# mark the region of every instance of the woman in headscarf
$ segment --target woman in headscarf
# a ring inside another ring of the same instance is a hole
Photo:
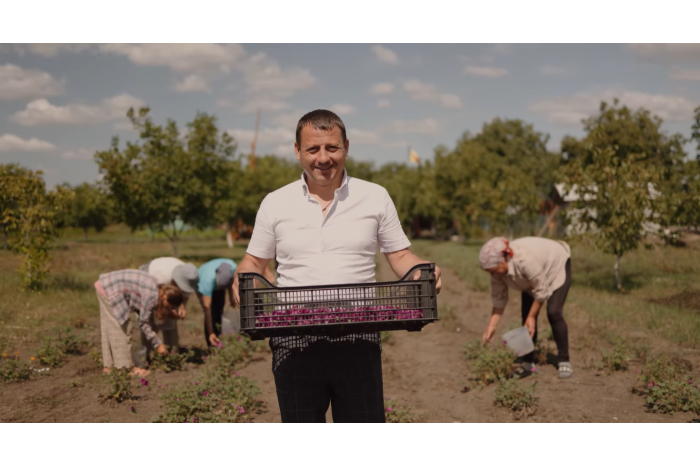
[[[522,300],[521,310],[523,322],[535,344],[537,339],[537,318],[543,304],[547,300],[547,314],[558,350],[558,369],[560,378],[569,378],[573,374],[569,358],[568,335],[568,328],[563,316],[563,308],[571,283],[571,266],[569,245],[564,242],[535,237],[525,237],[509,242],[506,238],[498,237],[490,240],[481,248],[479,259],[481,268],[491,274],[492,315],[482,339],[484,343],[491,341],[508,301],[508,289],[512,288],[521,292]],[[522,364],[514,375],[522,377],[529,375],[535,369],[534,362],[534,351],[521,358]]]

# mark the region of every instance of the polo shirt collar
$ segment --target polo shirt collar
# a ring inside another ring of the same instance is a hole
[[[309,192],[308,186],[306,180],[306,175],[305,171],[302,171],[301,178],[303,195],[308,196]],[[346,188],[347,186],[349,177],[345,168],[343,170],[343,180],[340,187],[335,191],[337,193]]]

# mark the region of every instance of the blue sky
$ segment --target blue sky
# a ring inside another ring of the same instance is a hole
[[[240,151],[249,152],[256,107],[262,110],[257,153],[270,153],[292,158],[295,123],[305,112],[318,108],[332,108],[343,118],[349,133],[351,157],[378,164],[406,161],[408,144],[424,159],[431,159],[436,145],[452,146],[463,131],[478,132],[483,123],[495,117],[523,119],[551,137],[550,146],[556,150],[563,135],[582,135],[580,119],[596,112],[601,100],[617,97],[631,107],[645,107],[664,118],[666,130],[689,135],[693,108],[700,105],[700,44],[573,45],[541,44],[416,44],[278,45],[270,44],[106,44],[100,45],[0,44],[0,163],[16,162],[32,169],[43,169],[47,183],[94,181],[98,173],[91,154],[108,147],[113,134],[125,141],[137,138],[124,115],[129,106],[149,105],[157,122],[173,117],[182,127],[198,110],[218,115],[220,128],[231,132],[238,142]]]

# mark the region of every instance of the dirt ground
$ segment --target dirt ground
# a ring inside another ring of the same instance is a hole
[[[453,307],[456,316],[449,325],[441,322],[428,325],[420,333],[394,332],[391,342],[383,346],[384,395],[414,409],[423,422],[515,422],[509,410],[493,406],[495,386],[479,388],[470,381],[469,367],[462,354],[463,345],[480,337],[490,312],[489,293],[473,291],[450,270],[443,270],[443,289],[438,298],[440,307]],[[100,402],[98,396],[105,388],[100,370],[87,355],[74,357],[64,366],[31,381],[0,386],[0,422],[148,422],[161,411],[158,397],[168,386],[191,378],[196,366],[184,372],[154,373],[148,377],[149,386],[137,389],[138,400],[121,404]],[[574,376],[568,380],[559,380],[554,365],[543,366],[537,376],[539,405],[535,414],[518,422],[689,422],[699,416],[691,414],[661,415],[646,412],[643,398],[631,392],[641,365],[637,360],[631,362],[629,371],[609,374],[586,368],[588,360],[600,357],[600,348],[591,338],[586,317],[570,304],[565,311],[570,333],[570,343]],[[265,411],[252,417],[253,422],[280,422],[271,368],[271,353],[259,353],[240,373],[256,381],[262,393]],[[499,330],[504,333],[517,318],[519,302],[511,302]],[[395,280],[385,260],[380,258],[378,280]],[[668,343],[653,340],[650,334],[638,334],[655,349]],[[698,352],[686,352],[685,356],[697,369],[700,365]],[[96,327],[90,335],[94,342],[99,343],[99,333]],[[541,329],[548,328],[543,314],[539,322]],[[326,420],[332,422],[330,409]],[[184,340],[184,344],[202,343]],[[471,387],[469,391],[463,392],[465,386]]]

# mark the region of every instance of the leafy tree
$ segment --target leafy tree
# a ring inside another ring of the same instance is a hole
[[[244,159],[231,163],[226,184],[228,194],[219,200],[216,209],[219,221],[228,223],[229,227],[242,224],[253,225],[260,204],[267,194],[288,184],[300,178],[302,170],[298,162],[280,158],[273,155],[267,155],[256,158],[256,165],[254,169],[248,165],[240,167]]]
[[[658,198],[653,187],[659,184],[661,174],[648,159],[646,154],[621,153],[617,147],[610,147],[602,149],[596,147],[579,157],[575,158],[561,168],[561,173],[567,192],[575,192],[579,200],[572,203],[574,224],[579,233],[591,234],[602,251],[616,255],[614,270],[617,289],[624,291],[619,274],[620,260],[625,253],[636,249],[644,236],[654,231],[652,223],[658,220]]]
[[[532,125],[518,119],[505,119],[495,118],[490,122],[483,125],[481,132],[474,137],[473,141],[479,143],[490,152],[499,156],[508,164],[517,168],[531,178],[543,198],[549,194],[555,181],[555,172],[560,163],[560,156],[551,152],[546,148],[550,136],[536,131]]]
[[[637,160],[648,161],[664,171],[663,178],[667,179],[671,177],[671,170],[683,162],[686,155],[683,149],[684,139],[681,134],[669,135],[661,129],[664,120],[642,108],[634,110],[620,104],[619,100],[615,99],[612,106],[605,102],[601,102],[599,114],[584,120],[585,137],[580,140],[567,136],[562,142],[562,150],[566,163],[583,157],[583,164],[593,163],[594,149],[605,150],[611,147],[617,147],[616,158],[621,164],[629,156]]]
[[[47,192],[41,171],[33,172],[14,165],[0,167],[0,193],[2,193],[2,221],[6,230],[15,234],[15,241],[11,248],[22,257],[19,271],[22,281],[22,286],[26,289],[40,289],[48,273],[47,265],[49,258],[49,249],[53,241],[58,235],[57,223],[62,210],[65,209],[73,194],[68,190],[59,186],[55,191]]]
[[[187,126],[186,134],[182,136],[175,122],[169,118],[165,126],[155,124],[149,115],[150,109],[146,107],[136,113],[132,107],[126,114],[139,134],[140,141],[127,143],[125,149],[120,149],[118,137],[113,138],[110,150],[96,152],[95,158],[121,218],[133,230],[146,226],[163,233],[171,240],[174,256],[178,253],[177,243],[181,230],[176,227],[176,220],[201,228],[210,226],[216,221],[216,205],[228,194],[231,166],[230,160],[237,147],[231,136],[218,130],[215,117],[200,112]]]
[[[96,186],[87,183],[83,183],[72,189],[74,195],[68,207],[64,221],[66,226],[83,229],[84,235],[86,241],[89,228],[94,228],[96,232],[101,232],[108,224],[110,213],[109,200],[105,193]]]
[[[515,166],[511,165],[465,134],[454,150],[449,152],[443,147],[437,149],[435,156],[435,182],[440,212],[443,218],[449,218],[457,231],[463,234],[472,235],[483,225],[488,225],[492,230],[519,229],[531,227],[537,214],[539,201],[539,191],[531,176]]]

